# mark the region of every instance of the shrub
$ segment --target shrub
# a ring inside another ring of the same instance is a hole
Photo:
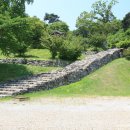
[[[120,48],[126,48],[130,47],[130,40],[126,40],[118,42],[116,46]]]
[[[129,39],[130,35],[130,29],[128,29],[128,30],[124,32],[123,30],[118,31],[116,34],[112,35],[112,34],[107,37],[107,41],[110,48],[118,47],[121,48],[126,48],[130,47],[130,37]]]
[[[103,49],[107,49],[107,47],[106,36],[101,34],[93,34],[95,35],[91,35],[89,38],[88,42],[90,46],[90,48],[95,48],[95,50],[98,50],[99,48]]]
[[[123,56],[130,56],[130,47],[128,48],[123,50]]]
[[[63,36],[57,36],[53,35],[53,36],[46,33],[47,34],[45,34],[41,37],[41,41],[43,48],[48,49],[50,52],[53,60],[54,59],[55,59],[58,54],[59,51],[61,46],[62,46],[64,38]]]
[[[75,60],[80,56],[81,56],[83,48],[81,45],[81,43],[79,39],[77,38],[74,39],[73,37],[71,40],[65,40],[59,51],[59,57],[60,59],[74,61]]]

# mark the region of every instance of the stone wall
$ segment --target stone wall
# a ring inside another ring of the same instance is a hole
[[[40,85],[39,84],[39,89],[49,89],[60,86],[65,85],[78,81],[85,76],[89,75],[91,73],[99,68],[115,59],[119,58],[123,55],[122,54],[120,49],[111,49],[106,51],[100,52],[99,53],[89,56],[87,56],[84,60],[78,61],[75,62],[67,66],[63,69],[55,72],[56,73],[51,75],[53,75],[51,81],[46,84]],[[38,86],[37,87],[38,89]]]
[[[77,61],[67,66],[63,69],[55,71],[53,71],[49,73],[42,73],[37,75],[31,76],[29,76],[25,78],[8,82],[0,85],[1,90],[5,93],[4,94],[8,92],[7,96],[8,94],[13,95],[20,94],[28,92],[36,91],[40,90],[51,89],[60,86],[65,85],[78,81],[85,76],[89,75],[91,73],[99,68],[115,59],[120,58],[122,55],[122,51],[119,49],[111,49],[109,50],[100,52],[96,54],[88,56],[84,59],[80,61]],[[1,91],[0,93],[2,93]]]
[[[69,63],[70,65],[70,62],[62,60],[30,60],[22,58],[19,58],[15,59],[0,59],[0,63],[4,63],[17,64],[24,64],[38,66],[53,66],[58,67],[59,66],[64,67],[68,65]]]

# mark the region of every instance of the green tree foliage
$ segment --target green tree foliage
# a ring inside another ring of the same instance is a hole
[[[130,29],[128,29],[125,33],[122,29],[120,30],[115,34],[113,35],[114,34],[110,34],[107,38],[107,42],[110,48],[114,48],[117,47],[122,48],[126,48],[130,47]]]
[[[88,34],[92,34],[96,32],[96,34],[98,30],[99,33],[106,33],[107,30],[109,30],[108,33],[109,33],[114,30],[114,31],[118,31],[121,26],[120,24],[121,22],[115,18],[114,14],[112,12],[112,8],[115,4],[116,2],[117,1],[113,0],[108,4],[107,5],[107,1],[104,1],[100,0],[96,2],[92,5],[92,11],[88,12],[85,11],[81,13],[76,22],[76,28],[77,26],[78,30],[81,30],[78,32],[83,32],[82,36],[88,36]]]
[[[115,34],[117,32],[122,28],[121,21],[122,20],[118,20],[116,19],[110,22],[99,24],[100,26],[100,30],[99,28],[100,32],[101,33],[107,36],[107,35],[111,34]]]
[[[72,37],[74,36],[70,37],[65,40],[64,41],[61,47],[60,46],[59,54],[59,58],[64,60],[68,60],[72,61],[77,60],[77,58],[81,56],[83,49],[82,44],[81,40],[82,41],[80,37]]]
[[[28,35],[29,43],[27,44],[29,44],[31,48],[42,48],[41,42],[41,38],[44,32],[45,30],[46,32],[46,27],[47,25],[39,19],[36,17],[28,17],[28,26],[29,24],[28,31]]]
[[[130,28],[130,12],[126,14],[122,21],[122,25],[124,30],[128,30],[126,29]]]
[[[116,18],[112,12],[112,10],[113,6],[118,2],[115,0],[111,0],[111,1],[109,4],[108,1],[99,0],[92,5],[92,10],[89,12],[83,11],[85,12],[81,13],[76,22],[77,31],[76,29],[73,34],[83,36],[84,38],[88,38],[88,40],[86,40],[87,46],[94,48],[97,48],[106,49],[107,45],[107,41],[106,39],[109,34],[114,34],[119,30],[121,29],[121,21],[116,19]]]
[[[61,46],[63,42],[64,37],[61,36],[51,35],[47,29],[46,30],[43,34],[41,38],[41,43],[43,47],[44,48],[48,49],[50,52],[53,60],[54,59],[55,59]]]
[[[3,53],[7,55],[8,55],[11,53],[20,55],[24,55],[25,51],[26,53],[27,47],[29,46],[28,42],[29,44],[30,35],[29,30],[30,32],[29,20],[26,16],[25,18],[25,5],[26,3],[29,4],[33,2],[33,0],[0,0],[0,48],[1,48]]]
[[[53,23],[59,21],[60,21],[59,18],[59,16],[55,14],[51,13],[52,14],[46,13],[45,12],[44,21],[48,21],[48,23]]]
[[[99,0],[93,4],[92,7],[92,12],[95,16],[94,15],[94,19],[96,19],[104,23],[105,23],[115,20],[113,19],[117,19],[116,18],[113,13],[112,10],[113,6],[118,2],[115,0],[111,0],[111,1],[109,4],[108,1]]]
[[[48,29],[50,33],[51,34],[55,32],[56,31],[58,31],[64,34],[65,36],[69,30],[69,29],[68,25],[64,22],[60,21],[56,22],[53,23],[48,25]]]
[[[50,34],[46,32],[48,31],[44,32],[44,34],[41,39],[43,47],[49,50],[50,50],[51,54],[53,59],[57,57],[61,58],[59,59],[68,60],[75,60],[80,56],[83,49],[83,46],[80,44],[84,43],[82,42],[82,38],[76,37],[69,33],[69,34],[66,35],[68,36],[60,35],[50,35]]]
[[[94,33],[96,34],[90,36],[89,38],[88,36],[88,41],[89,47],[93,49],[94,51],[98,51],[102,49],[105,49],[103,50],[107,49],[106,36],[105,35],[101,35],[97,33],[98,34]]]
[[[23,55],[25,53],[27,46],[28,41],[27,32],[28,34],[27,30],[28,26],[26,18],[19,18],[19,17],[11,19],[10,16],[0,15],[0,48],[2,49],[3,53],[8,55],[10,53],[14,53],[14,54],[16,53],[20,55]]]
[[[88,35],[89,34],[93,32],[94,28],[96,23],[95,24],[93,17],[94,19],[94,15],[91,13],[89,13],[85,11],[81,13],[76,22],[76,26],[78,29],[77,28],[77,33],[81,34],[83,37],[87,37]]]
[[[4,14],[9,13],[9,14],[12,18],[20,16],[22,17],[26,16],[25,11],[25,5],[26,3],[29,4],[33,3],[33,0],[0,0],[0,10],[1,14]]]

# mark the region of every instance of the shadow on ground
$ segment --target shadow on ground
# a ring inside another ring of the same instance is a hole
[[[14,79],[20,77],[30,75],[33,73],[31,71],[27,70],[26,66],[15,64],[0,64],[0,82],[1,82]]]
[[[130,60],[130,56],[126,56],[126,59],[129,60]]]

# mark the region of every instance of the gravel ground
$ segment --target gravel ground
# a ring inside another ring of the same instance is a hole
[[[126,97],[125,98],[121,97],[93,97],[89,98],[56,98],[50,99],[52,98],[46,98],[36,99],[32,101],[20,102],[15,100],[11,101],[3,102],[0,103],[0,130],[130,130],[130,98]]]

